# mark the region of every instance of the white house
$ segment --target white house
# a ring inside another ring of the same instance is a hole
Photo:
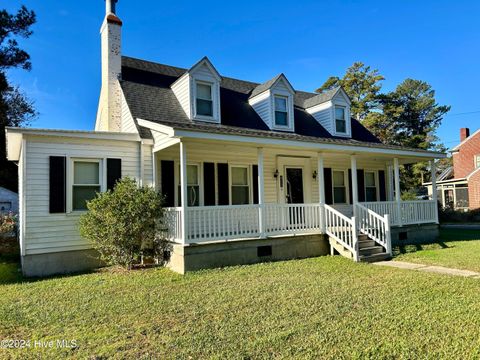
[[[19,163],[21,229],[20,240],[23,270],[26,275],[39,275],[80,270],[97,264],[89,245],[78,233],[77,222],[88,200],[98,192],[111,187],[120,176],[135,177],[141,184],[153,186],[166,196],[166,235],[172,243],[170,267],[180,273],[201,268],[269,260],[322,255],[335,251],[355,260],[375,261],[390,256],[391,242],[409,237],[435,235],[437,228],[437,201],[400,201],[399,165],[434,160],[446,156],[441,153],[384,145],[358,122],[350,117],[350,100],[341,88],[319,94],[296,90],[283,73],[261,84],[227,77],[217,70],[206,56],[188,69],[121,56],[121,22],[115,11],[115,2],[107,1],[106,17],[101,28],[102,56],[102,85],[95,131],[79,131],[7,128],[8,158]]]

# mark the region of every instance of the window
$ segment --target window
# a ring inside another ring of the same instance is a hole
[[[474,159],[475,163],[475,169],[479,168],[480,166],[480,155],[475,155]]]
[[[347,202],[346,197],[345,173],[344,171],[343,171],[333,171],[333,200],[335,204],[341,203],[345,204]]]
[[[0,212],[7,211],[11,210],[12,203],[10,202],[0,202]]]
[[[375,172],[365,172],[365,197],[367,202],[372,201],[377,201],[377,192],[376,179]]]
[[[196,115],[212,117],[213,115],[212,87],[212,85],[207,83],[196,83]]]
[[[73,173],[72,196],[72,210],[87,210],[86,202],[92,199],[96,196],[96,193],[101,191],[100,168],[100,160],[73,160]]]
[[[288,101],[287,97],[277,96],[274,97],[275,105],[275,125],[278,126],[288,126],[288,112],[287,107]]]
[[[231,166],[231,191],[232,205],[236,205],[249,204],[249,186],[248,167],[235,167]]]
[[[346,133],[346,126],[345,111],[345,107],[335,106],[335,116],[336,132],[339,133]]]
[[[187,165],[187,206],[199,206],[200,201],[200,195],[199,174],[199,165]],[[178,202],[181,207],[181,184],[179,184],[178,189]],[[182,180],[179,174],[179,182]]]

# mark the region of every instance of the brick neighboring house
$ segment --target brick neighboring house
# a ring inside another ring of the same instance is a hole
[[[480,128],[471,135],[469,128],[460,128],[460,143],[451,150],[453,159],[453,166],[447,169],[437,177],[437,183],[438,199],[444,207],[453,208],[459,210],[475,209],[480,208]],[[431,182],[423,184],[428,187],[429,196],[432,192]]]

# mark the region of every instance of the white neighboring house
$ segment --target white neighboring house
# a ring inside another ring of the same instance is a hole
[[[10,213],[11,212],[15,214],[19,213],[18,212],[18,205],[19,203],[18,194],[14,192],[3,187],[0,187],[0,214]]]
[[[19,163],[20,241],[23,271],[27,275],[43,275],[81,270],[98,265],[90,246],[77,232],[78,217],[85,209],[85,201],[91,199],[96,193],[112,187],[118,178],[128,176],[135,178],[141,184],[153,186],[166,196],[165,233],[172,245],[169,267],[181,273],[202,268],[260,261],[324,255],[335,251],[356,261],[375,261],[390,256],[392,242],[436,235],[438,221],[436,199],[425,201],[400,201],[399,165],[444,158],[441,153],[384,145],[350,116],[350,100],[341,87],[319,94],[296,90],[283,73],[262,84],[222,76],[207,57],[187,69],[121,56],[121,22],[115,12],[115,3],[107,0],[107,12],[101,31],[102,53],[102,85],[95,131],[80,131],[7,128],[8,158]]]

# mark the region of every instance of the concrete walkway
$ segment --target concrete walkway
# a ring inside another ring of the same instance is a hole
[[[419,264],[412,263],[399,261],[380,261],[372,264],[382,266],[386,266],[403,269],[427,272],[457,276],[467,277],[472,278],[476,278],[480,279],[480,273],[468,270],[463,270],[438,266]]]

